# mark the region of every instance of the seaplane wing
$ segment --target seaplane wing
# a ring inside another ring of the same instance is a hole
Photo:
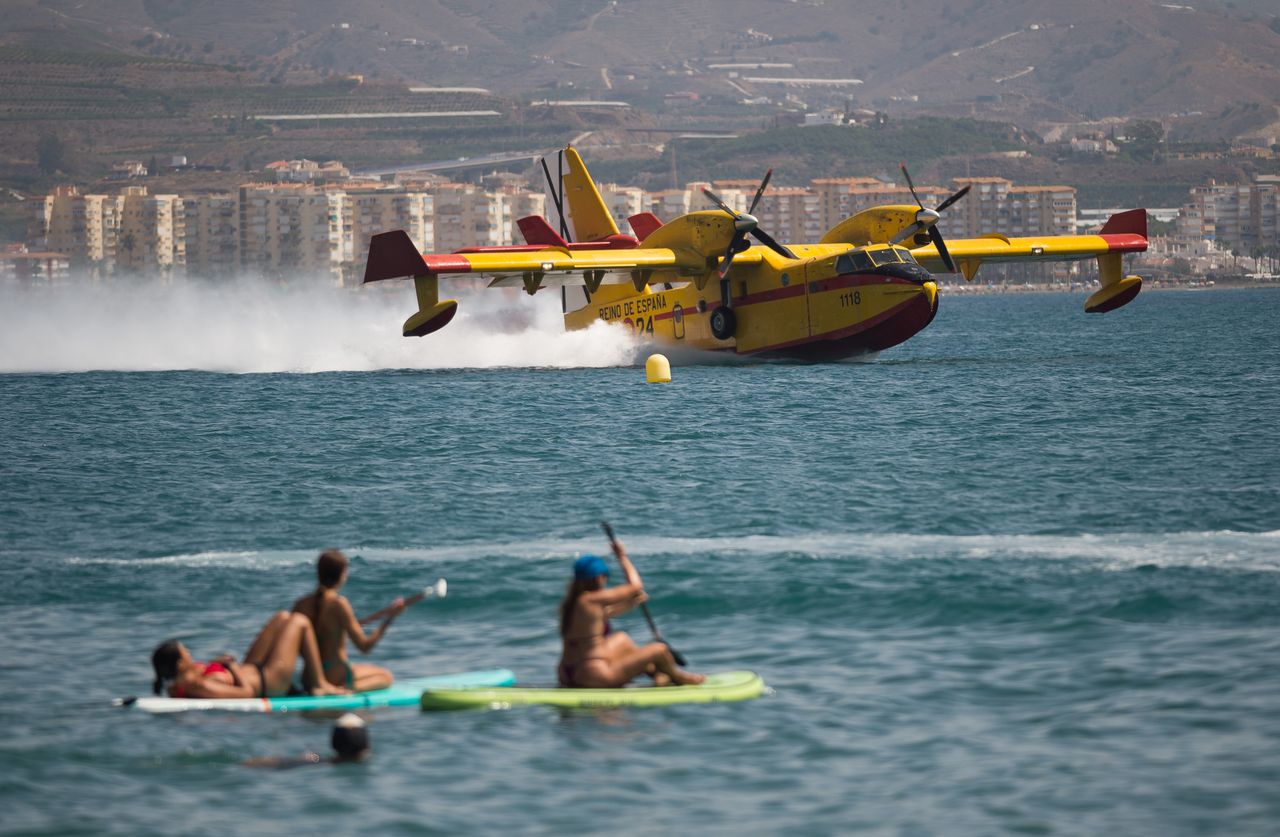
[[[1114,311],[1137,295],[1141,282],[1135,277],[1123,277],[1121,259],[1124,254],[1146,251],[1147,247],[1146,209],[1136,209],[1113,215],[1096,235],[1017,237],[991,234],[969,239],[947,239],[945,246],[956,267],[967,280],[972,280],[982,264],[1036,261],[1068,261],[1097,259],[1103,289],[1085,305],[1088,312]],[[936,245],[932,243],[910,249],[914,258],[932,272],[945,272],[948,268]]]
[[[947,239],[946,246],[955,261],[967,278],[971,278],[970,269],[974,271],[983,262],[1060,261],[1080,260],[1108,255],[1143,251],[1147,248],[1145,210],[1131,210],[1112,217],[1097,235],[1010,237],[995,233],[968,239]],[[933,243],[911,249],[912,254],[920,263],[934,272],[942,272],[947,269],[936,247]]]
[[[760,264],[764,257],[757,248],[742,248],[736,220],[720,211],[702,211],[687,214],[651,233],[641,247],[616,236],[592,242],[480,247],[448,254],[422,254],[402,229],[372,236],[364,282],[413,277],[420,309],[402,326],[405,336],[424,336],[448,324],[456,313],[457,301],[439,299],[439,277],[450,276],[488,278],[490,287],[521,287],[531,295],[546,287],[581,285],[593,297],[603,285],[631,285],[630,293],[648,294],[650,281],[691,282],[701,290],[714,275],[733,244],[733,264]]]
[[[700,276],[715,268],[715,259],[708,260],[708,253],[698,248],[634,247],[629,249],[566,247],[529,247],[487,248],[448,254],[421,254],[404,231],[399,230],[373,236],[363,282],[418,276],[466,276],[488,278],[490,287],[523,287],[531,293],[541,287],[584,285],[592,290],[602,284],[646,284],[654,271],[668,271],[683,277]],[[740,264],[760,263],[762,257],[759,251],[736,254],[734,261]]]

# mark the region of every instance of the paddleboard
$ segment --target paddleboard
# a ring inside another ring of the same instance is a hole
[[[764,683],[760,676],[750,671],[734,671],[708,675],[705,682],[698,685],[654,687],[633,687],[609,689],[558,688],[510,688],[500,689],[478,688],[431,688],[421,694],[421,705],[424,710],[486,709],[503,709],[518,705],[544,705],[567,708],[629,707],[660,706],[687,703],[706,703],[750,700],[760,696],[764,690]]]
[[[260,713],[279,713],[320,710],[357,710],[366,708],[417,705],[424,691],[433,688],[463,689],[468,688],[505,687],[515,683],[515,673],[505,669],[493,669],[407,679],[395,682],[390,688],[348,695],[326,696],[297,696],[270,698],[198,699],[194,698],[146,697],[115,699],[116,705],[131,707],[150,713],[171,713],[191,711],[214,711]]]

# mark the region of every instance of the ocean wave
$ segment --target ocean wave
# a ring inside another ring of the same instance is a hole
[[[987,535],[930,535],[886,533],[813,533],[805,535],[761,535],[698,537],[637,535],[626,538],[628,550],[649,560],[697,555],[718,557],[759,556],[784,556],[823,560],[1027,559],[1078,562],[1093,569],[1125,571],[1140,567],[1199,567],[1280,572],[1280,531],[1250,532],[1225,531],[1056,535],[995,534]],[[599,538],[476,542],[428,547],[349,547],[346,551],[357,562],[441,563],[495,558],[562,561],[565,557],[604,549]],[[125,558],[70,557],[69,563],[136,566],[142,564],[267,570],[314,561],[316,550],[213,550],[155,557]]]
[[[627,366],[637,362],[640,346],[626,329],[599,323],[581,331],[565,332],[557,293],[552,290],[530,299],[520,292],[468,290],[458,294],[458,317],[445,329],[421,340],[401,337],[401,322],[416,309],[411,287],[344,289],[317,283],[284,285],[245,280],[223,283],[144,284],[140,283],[68,284],[49,288],[0,290],[0,373],[194,370],[237,373],[368,371],[381,369],[560,368]]]

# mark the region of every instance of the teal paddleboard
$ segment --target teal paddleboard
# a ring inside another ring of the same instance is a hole
[[[433,688],[480,688],[509,686],[515,683],[515,673],[505,669],[493,669],[398,680],[390,688],[354,694],[321,697],[303,696],[268,698],[203,699],[191,698],[147,697],[116,699],[115,704],[135,708],[151,713],[170,713],[192,711],[215,711],[261,713],[278,713],[323,710],[358,710],[367,708],[417,705],[424,691]]]
[[[760,676],[750,671],[735,671],[708,675],[704,683],[690,686],[634,687],[607,689],[558,688],[508,688],[500,689],[478,688],[431,688],[421,694],[421,703],[423,710],[503,709],[518,705],[545,705],[566,708],[630,707],[661,706],[688,703],[706,703],[750,700],[760,696],[764,690],[764,683]]]

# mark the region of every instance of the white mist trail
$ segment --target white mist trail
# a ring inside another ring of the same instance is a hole
[[[558,293],[551,289],[531,298],[506,291],[468,291],[452,295],[459,299],[458,315],[446,329],[423,338],[404,338],[400,333],[401,324],[416,308],[411,285],[346,289],[316,284],[283,285],[244,279],[222,284],[79,283],[45,288],[0,288],[0,373],[197,370],[240,373],[305,372],[514,367],[572,368],[632,365],[640,355],[637,342],[625,329],[600,323],[582,331],[564,332]]]
[[[629,549],[652,562],[666,557],[678,563],[686,555],[786,556],[812,561],[904,561],[941,558],[981,561],[1005,559],[1060,563],[1086,571],[1123,572],[1140,567],[1187,568],[1280,573],[1280,530],[1264,532],[1215,531],[1163,533],[1120,533],[1064,535],[931,535],[817,532],[804,535],[766,535],[687,537],[635,535],[626,538]],[[489,559],[495,556],[525,560],[563,562],[567,556],[602,551],[599,536],[579,538],[529,539],[404,548],[348,546],[346,552],[372,562],[433,563]],[[306,566],[314,561],[315,549],[273,550],[214,550],[140,559],[68,557],[69,563],[131,566],[172,565],[187,567],[227,567],[242,570],[271,570],[290,565]]]

